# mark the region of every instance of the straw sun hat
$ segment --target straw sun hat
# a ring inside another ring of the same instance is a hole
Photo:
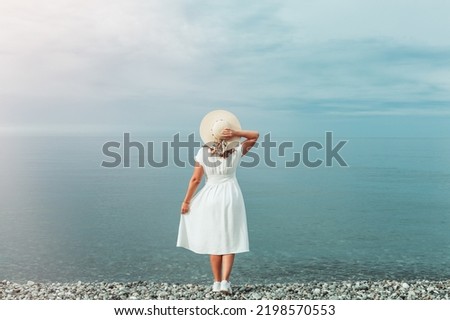
[[[220,142],[222,139],[221,133],[223,129],[228,128],[234,130],[240,130],[241,126],[239,121],[237,117],[232,113],[228,111],[224,110],[214,110],[205,115],[201,122],[199,131],[201,138],[205,144],[208,144]],[[237,144],[241,137],[234,137],[225,141],[230,146]]]

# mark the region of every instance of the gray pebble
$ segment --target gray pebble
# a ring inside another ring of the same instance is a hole
[[[258,293],[254,292],[251,296],[251,299],[254,300],[259,300],[263,297]]]

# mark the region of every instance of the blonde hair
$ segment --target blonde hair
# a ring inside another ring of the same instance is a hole
[[[203,147],[208,147],[210,151],[211,154],[217,156],[221,157],[226,158],[235,151],[235,148],[231,148],[227,149],[227,147],[229,143],[225,140],[218,140],[220,141],[210,142],[206,143]],[[233,142],[230,143],[233,144]]]

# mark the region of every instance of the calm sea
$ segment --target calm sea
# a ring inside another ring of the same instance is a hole
[[[308,141],[314,140],[324,144],[324,137],[293,139],[294,147],[282,157],[272,150],[271,159],[277,163],[276,168],[267,167],[262,161],[256,168],[238,168],[238,179],[246,201],[251,252],[238,255],[232,277],[235,283],[252,283],[320,280],[414,278],[439,279],[450,277],[450,139],[400,138],[347,138],[348,142],[339,152],[349,167],[340,167],[335,160],[332,167],[308,168],[301,164],[293,168],[285,168],[284,163]],[[208,257],[175,247],[178,227],[180,203],[183,199],[192,170],[190,166],[180,168],[171,163],[167,168],[138,167],[137,150],[132,150],[131,168],[103,168],[100,162],[112,160],[102,154],[102,145],[109,140],[123,141],[121,136],[111,138],[89,137],[9,137],[0,137],[0,279],[61,282],[72,281],[133,281],[140,280],[174,282],[209,282],[211,278]],[[143,137],[133,139],[141,142],[169,140],[161,138]],[[310,159],[324,158],[323,149],[310,153]],[[257,152],[263,156],[262,149],[258,147]]]

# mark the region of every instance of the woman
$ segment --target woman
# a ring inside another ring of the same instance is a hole
[[[209,254],[214,281],[212,288],[214,292],[232,293],[231,286],[229,280],[234,260],[235,254],[249,251],[246,213],[243,197],[236,178],[236,170],[242,156],[246,154],[254,145],[259,137],[259,132],[242,130],[238,120],[232,113],[224,110],[215,110],[206,115],[202,121],[200,128],[200,134],[205,144],[198,152],[195,158],[196,162],[181,209],[181,214],[178,236],[177,246],[186,248],[200,254]],[[194,196],[196,190],[202,179],[203,175],[206,175],[206,185]],[[244,142],[238,143],[241,137],[246,138]]]

